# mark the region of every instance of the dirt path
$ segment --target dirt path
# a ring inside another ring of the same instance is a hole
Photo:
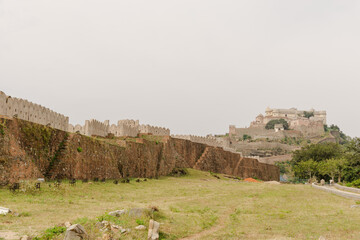
[[[212,227],[203,231],[192,235],[181,239],[179,240],[194,240],[199,239],[203,237],[211,235],[216,232],[225,227],[225,223],[228,221],[229,215],[233,212],[234,212],[233,208],[231,208],[229,209],[221,215],[217,221],[217,223]]]

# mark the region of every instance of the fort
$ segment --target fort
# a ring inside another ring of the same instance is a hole
[[[107,120],[103,122],[93,119],[85,121],[84,125],[69,125],[69,118],[37,104],[21,99],[11,97],[0,91],[0,185],[4,185],[24,179],[38,178],[59,179],[64,178],[89,179],[93,178],[106,179],[115,179],[127,177],[156,177],[169,174],[174,168],[192,168],[244,177],[255,177],[266,180],[279,180],[279,169],[275,166],[259,162],[253,158],[244,158],[240,153],[229,147],[229,143],[226,139],[222,139],[209,135],[204,137],[189,135],[179,135],[170,137],[170,130],[166,128],[140,124],[138,120],[119,120],[116,124],[112,124]],[[93,136],[97,138],[88,138]]]
[[[326,111],[317,111],[313,109],[307,111],[301,110],[297,110],[296,108],[286,109],[272,109],[268,107],[265,111],[265,116],[260,114],[256,117],[255,121],[251,122],[250,127],[242,128],[236,128],[234,124],[229,126],[229,136],[242,138],[244,136],[249,136],[253,139],[263,139],[278,140],[287,137],[317,137],[324,134],[324,124],[326,124]],[[282,124],[275,124],[274,129],[266,129],[266,125],[273,120],[279,120],[281,119],[285,120],[288,123],[289,129],[285,129]]]

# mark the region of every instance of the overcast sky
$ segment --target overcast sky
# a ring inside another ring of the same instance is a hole
[[[0,90],[11,96],[27,99],[45,106],[70,117],[70,122],[83,124],[86,119],[110,120],[113,124],[119,119],[138,119],[143,123],[167,127],[175,134],[190,134],[202,135],[228,132],[228,124],[234,124],[240,127],[248,126],[251,121],[268,106],[275,108],[290,108],[327,110],[329,123],[338,124],[345,133],[352,136],[360,136],[360,112],[358,108],[360,89],[360,0],[277,1],[205,0],[164,0],[158,1],[140,0],[0,0]]]

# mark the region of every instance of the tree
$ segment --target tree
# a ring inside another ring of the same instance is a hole
[[[310,112],[304,111],[304,113],[303,113],[305,118],[308,118],[309,120],[309,118],[314,116],[314,112]]]
[[[289,128],[288,122],[284,119],[275,119],[270,121],[266,124],[265,128],[269,130],[270,129],[274,129],[275,125],[278,124],[282,124],[285,130],[288,130]]]
[[[341,178],[347,165],[347,160],[344,158],[340,158],[334,159],[336,158],[332,158],[325,161],[319,163],[319,171],[321,174],[330,176],[333,181],[336,175],[338,176],[338,182],[341,182]]]
[[[294,171],[296,175],[300,177],[309,176],[309,180],[310,179],[314,176],[314,173],[318,171],[318,163],[312,159],[308,159],[310,160],[300,162],[296,165],[294,167]]]
[[[317,162],[324,161],[331,158],[337,158],[341,157],[344,151],[342,146],[336,143],[321,143],[319,144],[311,144],[304,147],[303,147],[299,150],[294,151],[292,160],[295,164],[296,163],[303,161],[308,161],[306,160],[312,159]]]

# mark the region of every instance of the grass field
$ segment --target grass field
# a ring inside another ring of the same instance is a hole
[[[149,219],[153,217],[160,223],[161,239],[179,239],[198,233],[204,233],[197,236],[201,239],[318,239],[321,235],[327,239],[360,239],[360,208],[350,208],[350,205],[356,204],[354,200],[345,199],[331,194],[313,189],[308,185],[275,185],[263,183],[250,183],[232,180],[223,177],[219,180],[215,178],[209,173],[188,169],[189,175],[182,177],[164,177],[139,183],[132,181],[128,184],[114,184],[110,181],[105,183],[87,183],[77,182],[75,186],[71,186],[67,183],[62,183],[59,189],[43,184],[41,191],[33,193],[12,193],[7,189],[0,189],[0,206],[7,207],[19,213],[21,216],[0,216],[0,232],[10,231],[33,236],[42,236],[45,230],[68,221],[83,224],[93,240],[103,234],[94,226],[98,219],[108,219],[123,227],[133,229],[129,234],[121,235],[121,239],[146,239],[147,231],[134,230],[134,227],[143,222],[147,227]],[[118,218],[110,218],[105,212],[120,209],[145,208],[155,206],[160,210],[152,215],[148,214],[137,218],[126,216]],[[54,239],[63,239],[62,234]]]

